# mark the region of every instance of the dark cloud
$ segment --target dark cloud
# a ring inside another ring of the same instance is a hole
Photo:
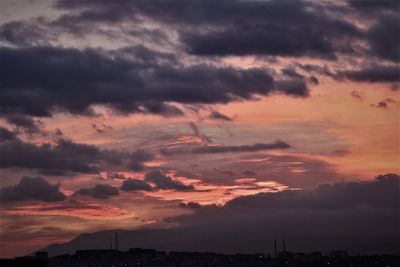
[[[235,174],[235,172],[228,170],[222,170],[215,168],[213,168],[214,171],[221,174],[230,176],[234,176]]]
[[[329,12],[331,4],[312,4],[301,1],[259,1],[250,3],[238,1],[228,1],[206,2],[195,3],[162,2],[140,3],[115,3],[109,6],[103,3],[57,4],[59,8],[80,10],[80,12],[65,15],[53,24],[68,30],[75,29],[79,24],[84,30],[103,23],[113,25],[117,23],[130,21],[137,24],[140,19],[144,18],[167,25],[178,31],[182,42],[190,53],[198,55],[261,55],[298,56],[307,56],[331,59],[335,58],[337,53],[356,53],[350,41],[344,42],[342,38],[360,40],[366,39],[371,45],[371,53],[383,58],[393,60],[398,59],[398,20],[398,1],[351,1],[349,5],[364,14],[372,13],[385,15],[377,19],[377,24],[369,29],[366,35],[353,24]],[[198,30],[193,32],[193,26]],[[344,12],[347,8],[342,6]]]
[[[180,31],[181,40],[185,45],[189,53],[197,55],[218,56],[237,55],[235,56],[255,55],[294,56],[298,57],[305,56],[329,59],[336,59],[336,52],[343,50],[338,45],[342,36],[350,38],[360,35],[359,30],[353,25],[345,21],[330,16],[322,9],[315,6],[308,6],[300,1],[266,1],[249,3],[245,2],[231,2],[221,1],[216,4],[204,3],[194,4],[187,4],[184,8],[191,14],[196,14],[195,18],[180,18],[174,20],[187,24],[193,23],[195,19],[208,26],[201,31],[184,30]],[[210,13],[216,15],[217,9],[222,15],[214,18]],[[162,15],[160,20],[169,15],[168,10]]]
[[[28,21],[12,21],[1,25],[0,30],[1,42],[9,44],[22,46],[41,45],[48,45],[53,38],[48,30],[47,25],[43,18],[39,18]]]
[[[193,131],[194,135],[199,136],[200,134],[200,132],[196,124],[192,122],[191,123],[190,121],[189,126]]]
[[[386,109],[388,106],[386,102],[384,101],[379,101],[381,102],[377,102],[379,103],[375,105],[371,105],[378,108]]]
[[[378,254],[391,253],[396,254],[398,250],[398,213],[400,206],[398,199],[400,178],[397,174],[388,174],[369,181],[347,182],[324,185],[312,190],[301,190],[259,194],[251,196],[244,196],[231,201],[224,206],[202,206],[195,203],[180,204],[181,208],[191,208],[192,214],[169,218],[166,222],[179,223],[179,226],[165,229],[149,229],[134,231],[125,231],[119,235],[124,237],[124,244],[134,245],[138,247],[147,246],[165,250],[200,251],[212,251],[228,253],[234,253],[238,251],[249,253],[259,251],[273,252],[273,238],[279,236],[286,237],[287,247],[291,251],[307,252],[317,250],[326,253],[339,247],[353,254]],[[98,232],[90,235],[81,236],[66,244],[62,245],[51,246],[45,249],[52,255],[57,254],[71,253],[74,249],[103,248],[98,244],[113,234],[115,230]]]
[[[351,93],[351,95],[352,97],[362,101],[365,97],[365,94],[363,92],[355,91],[353,90]]]
[[[145,151],[144,149],[140,149],[134,152],[129,155],[129,168],[134,171],[139,171],[143,170],[144,166],[143,165],[144,162],[150,161],[154,159],[154,155],[150,153]]]
[[[40,127],[41,127],[40,123],[34,120],[30,117],[18,114],[11,114],[5,117],[5,119],[10,123],[14,125],[19,128],[21,128],[25,131],[30,134],[39,133],[41,132]]]
[[[241,173],[246,176],[252,176],[250,177],[257,176],[257,173],[253,171],[249,170],[246,170]]]
[[[2,25],[2,32],[8,42],[17,44],[46,45],[58,34],[65,32],[83,35],[90,33],[104,34],[123,39],[123,36],[130,35],[138,37],[142,44],[150,34],[154,38],[169,39],[162,29],[149,29],[141,25],[148,21],[159,23],[169,31],[178,33],[180,40],[189,53],[200,55],[251,55],[304,56],[333,59],[340,53],[374,56],[398,62],[400,53],[399,35],[400,34],[398,2],[390,3],[375,1],[364,3],[357,1],[348,2],[348,6],[329,3],[318,4],[302,1],[272,1],[251,2],[225,1],[188,3],[168,2],[146,3],[120,2],[111,4],[92,2],[77,2],[73,3],[58,1],[54,6],[67,12],[54,20],[39,18],[24,23],[16,21]],[[96,73],[85,71],[91,74],[91,78],[108,77],[109,81],[104,84],[104,79],[98,79],[97,84],[102,83],[101,93],[95,97],[84,97],[82,102],[109,105],[122,112],[146,112],[170,116],[183,115],[182,110],[165,102],[174,101],[184,103],[225,103],[237,98],[248,98],[253,94],[261,93],[254,88],[244,96],[239,94],[222,93],[219,99],[211,95],[213,100],[194,95],[180,94],[184,99],[172,94],[150,97],[145,93],[131,92],[124,102],[115,96],[108,101],[104,100],[110,86],[116,86],[126,93],[121,87],[126,87],[127,79],[138,88],[144,86],[141,81],[154,79],[154,77],[128,77],[129,70],[144,73],[155,66],[142,67],[147,64],[157,65],[156,72],[163,76],[171,71],[174,78],[184,78],[174,73],[173,67],[164,65],[160,68],[158,60],[162,54],[163,60],[177,62],[177,56],[152,51],[142,47],[121,49],[116,54],[133,55],[137,59],[129,61],[131,66],[120,66],[120,58],[116,57],[113,64],[107,64],[107,59],[101,58],[95,62],[101,62]],[[306,82],[298,74],[295,81],[284,81],[274,84],[273,89],[284,93],[305,96],[307,92]],[[347,14],[358,13],[366,14],[376,21],[369,29],[361,30],[355,24],[336,15],[332,10],[341,10]],[[49,107],[56,107],[75,112],[87,112],[90,103],[62,104],[47,103],[43,109],[31,107],[26,109],[41,115],[49,114]],[[105,72],[105,64],[113,68],[121,75],[100,75]],[[122,26],[114,33],[112,28],[125,23],[131,23],[128,33]],[[175,85],[168,84],[164,87],[183,87],[187,81],[177,80]],[[91,85],[78,80],[77,83],[84,84],[86,88],[93,87],[94,82],[92,78]],[[355,47],[361,42],[366,42],[368,48]],[[315,77],[308,80],[311,84],[319,84]],[[100,30],[102,25],[112,26],[109,30]],[[284,71],[292,78],[295,71]],[[122,81],[111,85],[110,80]],[[40,43],[40,38],[49,40]],[[132,66],[139,62],[142,66]],[[144,92],[152,92],[142,87]],[[164,67],[170,67],[165,72]],[[76,65],[83,68],[83,64]]]
[[[399,6],[398,1],[386,1],[397,3],[397,13],[393,14],[394,15],[383,14],[379,17],[375,25],[370,28],[367,34],[367,38],[369,42],[370,46],[370,52],[371,54],[380,58],[392,61],[396,63],[400,62],[400,10]]]
[[[295,78],[304,79],[304,76],[301,74],[300,74],[295,70],[291,68],[285,68],[280,71],[285,75],[289,77]]]
[[[227,207],[236,207],[261,208],[266,210],[270,209],[277,210],[300,210],[298,209],[323,210],[350,209],[361,207],[364,205],[373,208],[378,208],[395,210],[400,208],[398,200],[399,193],[400,177],[395,174],[380,175],[372,181],[354,182],[348,182],[329,184],[324,184],[319,186],[315,190],[293,191],[285,191],[277,193],[263,193],[252,196],[240,197],[228,203]]]
[[[290,79],[280,80],[276,82],[277,87],[280,88],[281,92],[282,93],[290,95],[303,96],[303,97],[307,96],[308,92],[307,82],[303,79],[298,79],[294,78],[296,79]],[[303,95],[301,95],[300,91],[301,93],[302,91]]]
[[[55,145],[48,144],[43,144],[39,146],[32,143],[24,142],[17,138],[5,141],[0,144],[0,151],[1,159],[0,164],[1,168],[20,168],[35,169],[39,171],[43,174],[55,174],[53,173],[65,174],[69,172],[90,173],[99,173],[102,163],[107,163],[117,165],[123,165],[125,161],[131,166],[135,164],[135,168],[143,168],[144,162],[151,160],[153,156],[143,150],[139,150],[131,153],[124,153],[111,150],[102,150],[94,146],[80,143],[76,143],[72,141],[64,139],[58,139]]]
[[[129,178],[129,179],[123,181],[123,183],[120,189],[124,191],[152,191],[152,187],[146,182],[142,180],[138,179]]]
[[[160,103],[156,101],[148,101],[144,107],[143,112],[145,113],[149,113],[162,115],[168,117],[183,116],[184,112],[176,106],[164,103]]]
[[[356,54],[357,49],[350,40],[367,41],[370,46],[370,54],[397,62],[399,57],[398,22],[399,6],[398,1],[349,1],[349,8],[343,4],[339,6],[332,3],[311,3],[303,1],[257,1],[252,3],[237,1],[192,2],[182,3],[175,2],[127,3],[120,2],[109,5],[102,3],[67,3],[62,1],[55,5],[59,8],[76,11],[61,17],[55,24],[68,30],[75,28],[80,24],[83,29],[94,28],[93,25],[109,24],[113,25],[123,22],[132,22],[136,24],[143,18],[166,25],[179,33],[180,39],[190,53],[198,55],[214,55],[218,56],[235,55],[256,55],[305,56],[334,59],[337,53]],[[339,10],[350,16],[362,15],[362,19],[376,19],[376,24],[364,32],[354,24],[336,15],[332,10]]]
[[[400,106],[400,102],[395,100],[391,98],[387,98],[380,101],[376,104],[371,104],[372,107],[380,108],[382,109],[386,109],[392,106],[392,107],[396,107],[399,108]]]
[[[399,203],[398,199],[400,187],[400,177],[396,174],[387,174],[379,176],[374,180],[367,181],[347,182],[321,185],[317,188],[312,190],[303,190],[285,191],[273,193],[264,193],[248,196],[241,196],[229,202],[224,207],[206,207],[202,209],[198,209],[194,215],[185,215],[175,218],[187,225],[203,223],[211,228],[229,224],[234,229],[243,229],[251,225],[256,228],[253,234],[267,230],[269,234],[284,233],[288,235],[295,235],[301,233],[306,235],[310,234],[323,235],[370,234],[372,230],[375,234],[390,233],[394,234],[397,230]]]
[[[311,76],[307,78],[309,79],[308,80],[310,84],[315,86],[318,85],[319,85],[319,81],[318,78],[314,77],[316,76]]]
[[[109,125],[103,124],[105,123],[101,124],[92,123],[91,125],[92,127],[96,132],[101,134],[107,132],[105,131],[113,130],[113,127]]]
[[[167,33],[166,33],[159,29],[149,29],[145,27],[141,28],[137,27],[138,28],[129,31],[128,33],[130,36],[138,38],[138,39],[150,42],[157,43],[165,43],[169,42],[168,38]]]
[[[196,202],[189,202],[187,203],[181,203],[180,202],[179,207],[189,209],[198,209],[202,207],[202,205]]]
[[[0,197],[2,201],[6,202],[11,201],[30,201],[32,200],[37,201],[50,202],[61,201],[67,198],[59,189],[60,185],[58,184],[53,185],[49,183],[41,177],[30,177],[24,176],[17,185],[2,188]]]
[[[135,161],[131,161],[128,167],[129,167],[130,170],[135,171],[142,171],[144,168],[143,164],[139,162]]]
[[[38,169],[36,170],[38,174],[48,176],[71,176],[71,172],[66,170],[60,169]]]
[[[144,180],[147,182],[154,183],[155,187],[155,189],[161,189],[166,190],[170,189],[178,191],[192,191],[195,189],[194,186],[190,185],[186,185],[176,180],[174,180],[170,177],[166,175],[165,175],[159,171],[154,171],[147,173]]]
[[[119,179],[124,180],[128,178],[124,175],[125,174],[116,173],[107,173],[107,178],[112,179]]]
[[[331,18],[324,18],[314,10],[307,9],[307,6],[301,1],[281,1],[255,2],[247,3],[232,1],[218,1],[188,2],[184,3],[176,2],[161,2],[153,3],[149,2],[133,3],[120,2],[113,5],[101,2],[85,2],[57,1],[55,6],[62,9],[83,11],[80,13],[75,13],[74,19],[77,21],[82,20],[89,20],[99,22],[120,22],[126,20],[136,20],[138,16],[146,17],[155,20],[172,25],[181,25],[212,26],[218,24],[231,23],[244,21],[257,22],[261,21],[276,22],[280,19],[284,22],[293,24],[302,20],[306,23],[310,23],[314,17],[318,17],[327,22]],[[341,21],[337,21],[339,27]]]
[[[332,154],[334,156],[343,156],[348,155],[351,151],[347,149],[337,149],[333,151]]]
[[[97,148],[87,145],[79,144],[69,141],[61,139],[56,146],[51,146],[50,144],[46,144],[39,146],[16,139],[11,142],[5,142],[1,144],[1,167],[4,168],[12,168],[11,167],[47,170],[60,170],[86,173],[97,172],[99,171],[98,167],[95,165],[99,152]],[[20,156],[24,154],[24,158]]]
[[[256,143],[252,145],[230,146],[221,146],[217,145],[215,146],[205,146],[194,148],[190,151],[193,153],[218,153],[239,152],[249,152],[266,150],[279,149],[285,149],[290,148],[290,145],[282,141],[278,140],[276,142],[272,143]]]
[[[309,56],[330,59],[335,58],[334,49],[330,43],[321,38],[321,34],[316,34],[309,30],[302,31],[286,29],[280,26],[268,24],[262,25],[252,25],[245,24],[241,25],[236,25],[227,29],[208,32],[204,34],[200,34],[192,32],[181,32],[181,41],[187,46],[187,51],[191,54],[202,56],[224,56],[233,55],[237,56],[252,55]],[[293,42],[300,39],[304,40],[301,42]]]
[[[253,152],[266,150],[281,149],[286,149],[290,148],[290,145],[280,140],[278,140],[273,143],[257,143],[250,145],[231,146],[215,145],[211,145],[197,146],[199,145],[191,146],[185,145],[181,147],[169,148],[164,148],[160,149],[161,154],[167,156],[183,154],[192,153],[192,154],[221,153]],[[203,134],[199,136],[204,136]]]
[[[306,73],[310,73],[328,76],[333,76],[333,72],[331,71],[327,65],[321,66],[313,64],[304,64],[297,62],[294,64],[302,70],[308,72]]]
[[[347,0],[348,4],[353,8],[359,11],[364,12],[369,15],[370,15],[377,12],[388,12],[386,11],[397,13],[395,12],[399,12],[400,6],[400,2],[397,0],[391,1],[393,0],[387,0],[365,1],[361,1]]]
[[[208,136],[200,133],[199,127],[193,122],[189,122],[189,124],[188,124],[190,128],[193,132],[194,135],[200,138],[204,141],[209,142],[207,143],[211,143],[213,142],[211,138]]]
[[[338,79],[343,77],[353,81],[360,82],[368,82],[373,83],[377,82],[392,83],[400,81],[400,67],[398,66],[373,65],[372,66],[366,67],[362,69],[355,70],[351,70],[338,72]]]
[[[181,148],[162,148],[160,149],[160,153],[165,156],[179,155],[180,154],[188,153],[188,149],[187,149],[183,147]]]
[[[18,134],[5,128],[0,126],[0,141],[1,143],[6,141],[15,140],[16,140]]]
[[[78,195],[91,197],[99,199],[105,199],[119,194],[119,192],[117,188],[106,184],[98,184],[91,188],[83,188],[75,192],[74,195]]]
[[[0,51],[3,65],[8,68],[1,68],[1,82],[3,87],[0,104],[4,114],[17,113],[38,116],[49,116],[57,110],[64,110],[76,114],[92,114],[91,105],[98,104],[106,106],[123,113],[136,112],[161,114],[169,116],[183,114],[178,109],[167,103],[171,101],[183,103],[224,103],[241,99],[250,99],[257,95],[266,95],[273,92],[278,92],[298,96],[304,96],[308,94],[308,88],[303,84],[292,84],[288,81],[276,83],[271,75],[265,69],[252,69],[242,70],[229,67],[216,67],[209,65],[193,65],[185,67],[173,62],[160,62],[152,58],[158,58],[159,53],[152,51],[150,59],[137,57],[131,58],[124,56],[126,51],[117,50],[113,52],[97,51],[89,49],[83,50],[48,47],[35,47],[18,49],[4,48]],[[142,51],[143,47],[135,47],[132,51]]]
[[[212,111],[209,115],[208,117],[212,119],[219,120],[227,121],[231,121],[234,119],[217,111]]]
[[[59,138],[63,137],[64,134],[63,133],[59,128],[57,128],[54,133],[54,135],[58,138]]]

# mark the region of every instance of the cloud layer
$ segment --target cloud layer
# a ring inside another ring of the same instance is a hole
[[[16,201],[32,201],[52,202],[65,200],[66,196],[59,189],[60,185],[58,184],[53,185],[49,183],[41,177],[32,177],[24,176],[17,185],[2,188],[0,197],[1,201],[7,202]]]
[[[219,67],[203,64],[188,66],[180,65],[166,55],[140,47],[132,47],[128,49],[109,52],[104,51],[100,52],[92,49],[81,50],[69,48],[39,47],[17,49],[5,48],[0,51],[3,64],[8,68],[2,68],[1,82],[4,88],[0,104],[4,113],[9,114],[15,113],[36,116],[49,116],[57,110],[66,111],[76,114],[91,114],[91,107],[96,104],[103,105],[124,113],[134,112],[151,113],[167,115],[181,115],[182,111],[167,102],[192,103],[225,103],[240,99],[250,99],[255,95],[265,95],[276,92],[297,96],[305,96],[309,93],[307,87],[303,84],[288,86],[287,83],[277,83],[267,70],[256,68],[245,70],[237,69],[230,67]]]
[[[103,163],[118,165],[124,165],[133,170],[142,170],[144,162],[149,161],[153,159],[153,155],[143,150],[138,150],[131,153],[127,153],[110,150],[102,150],[95,146],[79,143],[64,139],[58,139],[54,145],[47,143],[39,145],[23,141],[16,136],[16,134],[2,127],[4,134],[4,140],[0,144],[1,151],[0,154],[2,159],[0,165],[3,168],[16,168],[35,169],[44,174],[65,175],[70,172],[81,173],[98,173]],[[25,155],[22,159],[20,155]]]
[[[338,248],[345,249],[353,254],[396,253],[399,238],[398,231],[398,212],[400,207],[398,201],[400,177],[395,174],[387,174],[378,177],[372,181],[347,182],[323,185],[313,190],[267,193],[263,193],[252,196],[242,196],[220,207],[214,205],[204,206],[189,202],[178,206],[183,209],[192,209],[193,213],[167,219],[171,224],[180,223],[175,227],[164,229],[151,229],[121,232],[121,244],[126,244],[138,246],[149,246],[159,249],[167,250],[200,251],[213,251],[229,253],[242,252],[252,253],[262,251],[273,252],[273,239],[281,236],[286,238],[288,251],[302,251],[307,252],[317,250],[327,253]],[[95,248],[102,248],[101,241],[115,232],[104,231],[78,237],[74,240],[62,245],[50,246],[45,249],[52,254],[60,254],[71,252],[76,249]]]
[[[105,199],[119,194],[119,192],[117,188],[106,184],[98,184],[91,188],[83,188],[75,192],[74,195],[79,196],[87,196],[99,199]]]
[[[147,182],[151,182],[155,185],[155,189],[162,189],[166,190],[170,189],[180,191],[193,191],[194,187],[190,185],[186,185],[176,180],[175,180],[159,171],[154,171],[147,173],[144,180]]]

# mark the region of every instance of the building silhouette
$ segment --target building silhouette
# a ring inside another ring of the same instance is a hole
[[[274,239],[274,246],[275,258],[265,257],[264,253],[243,254],[239,253],[235,254],[223,254],[211,252],[185,252],[173,251],[169,253],[152,249],[131,248],[127,251],[119,251],[118,234],[116,231],[114,249],[112,249],[112,242],[110,242],[110,249],[79,250],[72,255],[68,254],[52,257],[48,257],[47,253],[43,251],[37,252],[35,256],[27,257],[18,257],[14,259],[0,259],[0,267],[7,267],[25,266],[42,267],[120,267],[118,266],[129,267],[137,266],[146,267],[278,267],[282,266],[313,267],[393,267],[400,266],[400,255],[350,256],[346,251],[342,250],[333,251],[328,255],[324,255],[320,252],[302,253],[296,253],[287,251],[285,238],[282,239],[282,251],[277,252],[277,238]]]

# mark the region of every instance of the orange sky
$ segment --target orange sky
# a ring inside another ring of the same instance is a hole
[[[112,17],[113,22],[95,21],[101,14],[90,19],[78,16],[82,10],[71,10],[54,7],[44,1],[31,3],[31,9],[17,1],[0,5],[0,23],[2,34],[17,27],[18,31],[8,34],[2,43],[2,49],[12,55],[40,50],[37,62],[15,60],[15,65],[32,66],[32,73],[7,75],[5,97],[7,101],[1,102],[0,127],[14,137],[4,141],[5,146],[12,144],[18,148],[26,146],[31,150],[50,150],[42,155],[59,155],[64,162],[53,161],[55,169],[37,164],[41,159],[31,158],[17,149],[10,151],[20,153],[1,169],[1,192],[7,196],[0,204],[0,257],[10,257],[29,253],[50,243],[66,241],[81,233],[110,229],[137,229],[145,227],[173,227],[177,224],[168,218],[191,213],[201,205],[221,206],[238,197],[287,190],[312,190],[321,184],[360,180],[373,180],[378,174],[400,173],[400,99],[397,81],[355,81],[342,73],[369,67],[399,68],[398,63],[382,55],[372,54],[373,40],[365,40],[366,32],[380,21],[354,15],[345,3],[314,3],[309,10],[301,5],[291,6],[300,16],[311,16],[309,21],[298,23],[296,16],[282,17],[276,23],[284,21],[283,25],[295,23],[288,33],[302,26],[308,30],[319,18],[324,28],[320,42],[332,40],[335,58],[311,50],[318,45],[310,41],[310,47],[300,47],[304,42],[289,42],[289,47],[295,46],[297,50],[283,53],[266,51],[257,55],[259,50],[234,54],[209,55],[195,54],[184,41],[194,36],[181,36],[196,25],[191,19],[202,19],[201,15],[175,22],[176,16],[162,21],[161,16],[144,13],[134,20],[123,12]],[[40,177],[43,186],[56,192],[49,201],[37,196],[17,196],[22,177]],[[241,23],[221,15],[216,20],[199,23],[199,32],[223,28],[224,23],[240,29]],[[51,76],[35,76],[47,67],[71,61],[73,67],[61,65],[57,84]],[[122,186],[129,178],[146,184],[148,189],[124,191]],[[256,24],[255,33],[273,18],[255,17],[243,18],[236,14],[240,18]],[[76,164],[89,164],[94,169],[56,169],[70,160]],[[281,85],[288,81],[304,82],[304,88],[293,92]],[[72,161],[79,155],[67,154],[75,150],[78,145],[88,156],[77,163]],[[302,65],[310,64],[327,69],[329,73],[302,70]],[[156,113],[164,105],[185,114]],[[95,186],[99,184],[115,191],[96,192]],[[101,73],[102,67],[109,73],[116,72],[111,81]],[[50,114],[27,114],[41,109],[42,104]],[[221,147],[224,151],[201,151],[195,149]],[[162,177],[148,178],[147,174],[159,170]],[[70,23],[78,18],[86,27],[84,31],[78,31],[80,23]],[[311,10],[328,7],[323,16]],[[260,1],[260,5],[279,5],[274,1]],[[240,46],[240,42],[230,42],[225,48]],[[350,35],[358,37],[353,43],[346,43]],[[247,77],[254,78],[254,83],[243,84]],[[148,78],[141,88],[141,76]],[[62,95],[68,89],[76,95]],[[86,113],[84,108],[93,109],[93,114]],[[336,8],[345,10],[338,17]],[[251,89],[261,84],[259,92]],[[26,80],[32,83],[19,88]],[[218,37],[213,35],[205,45]],[[219,118],[212,117],[213,112],[220,114]],[[268,79],[272,79],[274,86],[268,85]],[[157,35],[160,40],[154,41],[152,35]],[[129,84],[117,84],[125,79]],[[28,43],[14,43],[20,39]],[[55,55],[60,49],[61,59]],[[285,74],[285,69],[296,73]],[[61,150],[60,141],[66,141]],[[24,35],[33,38],[25,41]],[[164,97],[164,90],[171,94]],[[82,73],[74,73],[79,67]],[[346,27],[354,26],[353,32]]]

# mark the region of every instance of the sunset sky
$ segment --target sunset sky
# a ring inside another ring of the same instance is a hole
[[[147,2],[112,1],[2,1],[0,5],[1,66],[0,117],[1,153],[0,258],[24,255],[53,243],[69,241],[79,234],[114,229],[173,228],[197,224],[209,224],[242,217],[266,220],[270,214],[308,208],[318,203],[332,207],[345,225],[350,208],[374,219],[384,211],[384,223],[378,220],[360,229],[360,234],[379,234],[378,225],[386,235],[399,226],[398,207],[400,152],[399,142],[400,78],[400,15],[398,1],[266,1],[177,1]],[[317,219],[328,215],[317,208],[310,208]],[[342,233],[329,226],[320,229],[325,233]],[[294,202],[289,191],[304,204]]]

